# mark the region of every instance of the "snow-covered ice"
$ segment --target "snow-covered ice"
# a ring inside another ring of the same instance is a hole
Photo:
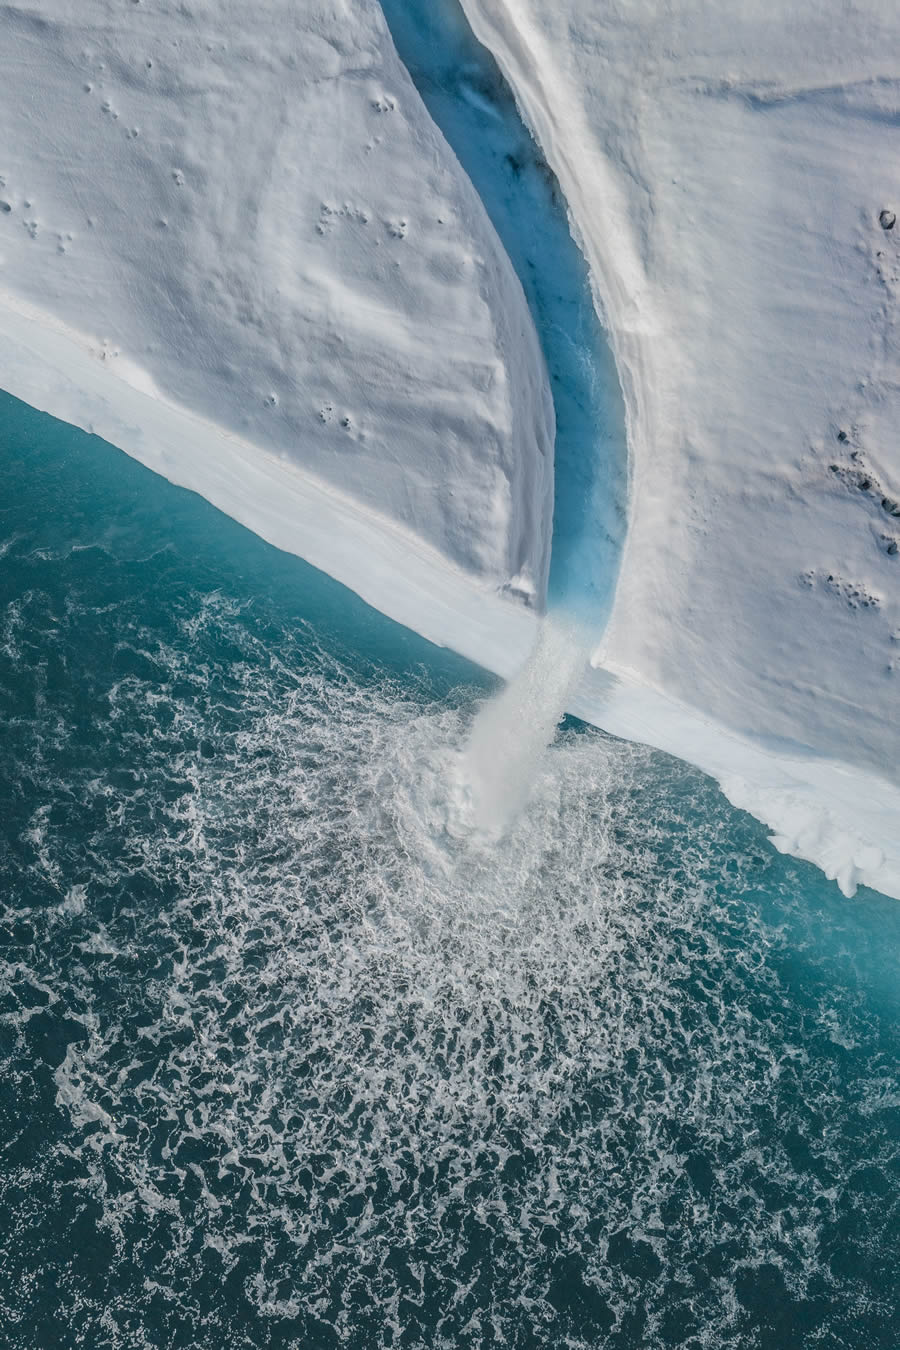
[[[518,281],[476,194],[417,96],[375,1],[119,4],[112,0],[23,0],[0,14],[0,384],[20,398],[99,434],[345,582],[383,611],[506,676],[520,667],[534,643],[550,558],[553,410],[540,349]],[[860,880],[900,897],[900,495],[896,307],[900,282],[900,181],[899,12],[875,1],[800,0],[789,13],[775,0],[737,0],[725,10],[704,0],[614,0],[600,10],[575,0],[462,0],[476,35],[492,49],[564,193],[610,335],[625,398],[631,465],[630,521],[613,615],[569,709],[617,733],[642,739],[696,762],[774,830],[776,845],[821,864],[849,893]]]
[[[479,583],[542,601],[546,583],[552,498],[553,413],[540,352],[519,283],[477,196],[426,112],[390,40],[381,10],[373,0],[298,6],[287,0],[128,4],[113,0],[29,0],[1,11],[0,285],[8,309],[41,311],[113,375],[101,398],[109,414],[135,422],[135,437],[116,442],[258,529],[268,508],[252,488],[223,482],[216,449],[189,434],[165,467],[141,433],[144,418],[132,413],[131,388],[150,391],[242,442],[322,481],[361,510],[401,526]],[[48,370],[41,407],[84,425],[88,419],[64,368]],[[11,393],[25,393],[5,363],[3,381]],[[292,547],[319,563],[298,530]],[[97,410],[89,418],[99,432],[108,424]]]
[[[741,0],[724,7],[705,0],[616,0],[600,9],[574,0],[462,0],[475,32],[494,52],[566,195],[608,323],[626,399],[632,470],[631,519],[614,612],[594,660],[646,694],[659,716],[666,699],[682,705],[706,731],[685,754],[716,774],[731,797],[773,825],[779,845],[815,859],[852,888],[853,858],[867,863],[870,883],[898,891],[900,720],[900,479],[897,302],[900,297],[900,229],[887,227],[898,208],[900,147],[900,9],[872,0],[846,7],[835,0]],[[754,764],[739,769],[738,742],[753,749]],[[668,749],[691,739],[673,733]]]

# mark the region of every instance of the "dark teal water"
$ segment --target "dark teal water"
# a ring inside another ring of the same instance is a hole
[[[467,832],[459,804],[459,750],[487,684],[477,671],[374,614],[347,592],[101,443],[3,397],[0,425],[0,1343],[13,1349],[373,1347],[894,1348],[899,1344],[900,1086],[898,1079],[900,906],[869,891],[848,902],[813,869],[775,854],[757,823],[730,808],[708,779],[665,756],[569,726],[547,754],[525,813],[504,843],[488,848]]]
[[[611,606],[625,534],[627,501],[627,452],[624,405],[613,358],[596,313],[585,259],[571,237],[566,204],[555,178],[520,117],[513,96],[490,52],[474,38],[457,0],[383,0],[381,5],[397,50],[429,112],[450,145],[477,192],[521,282],[544,353],[556,412],[555,499],[549,594],[550,607],[569,611],[591,630],[603,629]]]

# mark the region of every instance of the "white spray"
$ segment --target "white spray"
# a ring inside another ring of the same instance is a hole
[[[508,828],[527,800],[540,761],[564,713],[570,695],[587,661],[587,646],[573,621],[557,616],[544,618],[534,649],[520,672],[495,696],[480,708],[461,759],[461,774],[473,825],[479,831],[498,837]]]

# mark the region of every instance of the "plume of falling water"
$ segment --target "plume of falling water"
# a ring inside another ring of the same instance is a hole
[[[587,646],[574,621],[556,616],[544,618],[532,653],[517,675],[479,709],[461,760],[461,773],[472,822],[477,831],[494,837],[502,835],[525,804],[541,760],[565,712],[568,699],[587,662]]]

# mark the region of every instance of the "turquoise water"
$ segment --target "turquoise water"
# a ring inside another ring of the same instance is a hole
[[[457,0],[381,0],[396,48],[432,117],[451,146],[480,197],[523,286],[546,361],[556,411],[555,500],[549,593],[550,607],[569,611],[591,630],[603,628],[611,606],[625,533],[627,497],[627,451],[623,400],[611,352],[595,310],[586,263],[570,234],[566,205],[553,174],[521,120],[512,95],[490,53],[473,36]]]
[[[486,849],[466,828],[457,793],[460,749],[490,683],[473,668],[404,632],[338,586],[100,442],[2,397],[0,410],[0,1328],[10,1350],[172,1348],[586,1347],[633,1350],[661,1347],[895,1348],[899,1344],[900,1104],[897,964],[900,906],[865,890],[848,902],[812,868],[775,854],[756,822],[732,809],[704,776],[666,757],[570,722],[540,764],[531,801],[504,842]]]

